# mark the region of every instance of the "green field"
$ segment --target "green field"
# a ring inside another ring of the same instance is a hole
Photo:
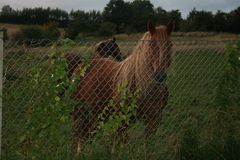
[[[69,114],[73,107],[71,102],[64,102],[66,109],[56,111],[67,117],[56,124],[50,124],[47,122],[58,122],[60,115],[56,115],[52,110],[53,98],[51,95],[51,75],[52,67],[47,57],[49,49],[43,48],[38,48],[26,50],[22,49],[6,49],[4,59],[4,66],[5,76],[3,88],[3,125],[2,148],[2,159],[167,159],[196,160],[207,159],[211,160],[236,159],[240,158],[240,121],[239,116],[240,110],[239,106],[230,106],[226,109],[221,109],[216,101],[220,82],[228,65],[224,48],[217,45],[193,44],[181,45],[176,43],[172,66],[169,71],[167,83],[169,88],[170,96],[167,107],[163,110],[163,119],[156,135],[147,142],[144,141],[143,134],[144,127],[142,121],[140,120],[129,128],[129,139],[127,143],[122,143],[115,145],[112,144],[113,140],[109,137],[101,138],[95,138],[90,142],[85,145],[83,152],[80,156],[73,155],[71,148],[71,118]],[[127,55],[131,52],[132,44],[121,42],[120,46],[122,51]]]

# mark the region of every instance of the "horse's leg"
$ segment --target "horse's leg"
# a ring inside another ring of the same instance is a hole
[[[162,117],[162,112],[166,105],[167,105],[168,97],[168,90],[167,86],[163,86],[165,85],[161,86],[157,86],[157,88],[155,88],[153,94],[151,95],[155,97],[153,98],[152,98],[145,104],[143,104],[148,106],[149,107],[145,107],[148,109],[144,116],[145,118],[145,138],[147,139],[151,137],[151,136],[155,134],[160,124]]]
[[[74,111],[71,114],[73,123],[72,130],[72,144],[74,152],[78,154],[81,152],[83,143],[86,138],[87,134],[87,130],[88,128],[84,125],[88,123],[87,111],[84,107],[78,108],[80,107],[75,107]]]
[[[96,133],[97,128],[98,124],[98,119],[99,109],[97,110],[92,110],[91,113],[90,117],[91,115],[88,125],[88,133],[89,137],[93,137]]]
[[[96,103],[98,104],[93,104],[91,107],[90,115],[88,116],[90,116],[89,121],[87,125],[88,129],[88,137],[92,137],[96,134],[97,130],[97,126],[99,125],[99,120],[98,116],[102,111],[107,104],[105,103]]]
[[[129,136],[127,132],[129,125],[127,124],[122,124],[124,125],[120,127],[118,131],[118,136],[119,136],[122,143],[126,144],[128,142]]]
[[[149,139],[150,137],[156,133],[157,129],[160,124],[161,119],[161,115],[159,114],[155,116],[147,116],[145,120],[145,128],[144,135],[145,139]]]
[[[73,127],[73,131],[72,142],[75,153],[80,154],[83,148],[84,143],[92,137],[95,133],[98,123],[98,115],[100,110],[99,106],[95,105],[91,106],[89,106],[86,108],[87,107],[75,108],[75,109],[72,113]]]

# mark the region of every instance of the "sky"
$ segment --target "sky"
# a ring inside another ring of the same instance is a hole
[[[1,9],[3,5],[9,5],[15,9],[21,9],[25,7],[45,7],[58,8],[63,9],[69,11],[73,9],[76,10],[78,9],[83,10],[89,11],[90,10],[98,10],[102,11],[103,9],[109,1],[110,0],[1,0],[0,3],[0,7]],[[160,6],[167,11],[175,9],[179,9],[182,14],[182,15],[185,19],[188,14],[194,7],[199,10],[204,10],[216,12],[217,10],[221,10],[227,12],[232,10],[235,9],[240,6],[240,0],[150,0],[153,5],[154,3],[154,7]],[[132,0],[127,0],[130,1]]]

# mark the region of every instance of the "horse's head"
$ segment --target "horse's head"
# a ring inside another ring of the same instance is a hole
[[[171,58],[172,50],[171,52],[172,44],[172,43],[170,39],[171,34],[174,29],[175,25],[174,21],[169,22],[166,26],[161,26],[155,27],[150,20],[148,23],[148,28],[149,32],[147,33],[149,38],[149,43],[151,58],[151,63],[153,68],[154,74],[154,79],[158,82],[160,83],[164,81],[166,78],[167,77],[166,72],[169,67],[171,63]]]
[[[121,58],[121,53],[119,47],[116,42],[116,39],[115,38],[111,38],[111,39],[106,40],[99,43],[95,46],[95,54],[104,57],[112,56],[114,58],[119,61],[123,58]]]
[[[65,56],[68,67],[68,72],[67,70],[68,74],[69,79],[72,75],[76,67],[81,63],[82,63],[82,56],[78,54],[71,53],[69,54],[68,54]]]

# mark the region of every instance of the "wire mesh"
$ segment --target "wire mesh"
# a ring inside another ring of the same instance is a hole
[[[74,154],[87,155],[100,152],[108,154],[117,159],[126,156],[130,159],[153,159],[157,158],[172,159],[180,154],[182,137],[190,132],[198,132],[205,125],[204,116],[215,103],[216,90],[225,65],[225,42],[179,41],[165,42],[140,41],[118,42],[114,38],[97,43],[93,42],[80,42],[71,44],[67,43],[68,49],[62,47],[60,42],[52,42],[48,40],[30,40],[4,43],[3,94],[3,118],[2,153],[5,158],[14,158],[19,157],[38,158],[51,155],[55,158],[69,158]],[[53,79],[54,75],[61,78]]]

